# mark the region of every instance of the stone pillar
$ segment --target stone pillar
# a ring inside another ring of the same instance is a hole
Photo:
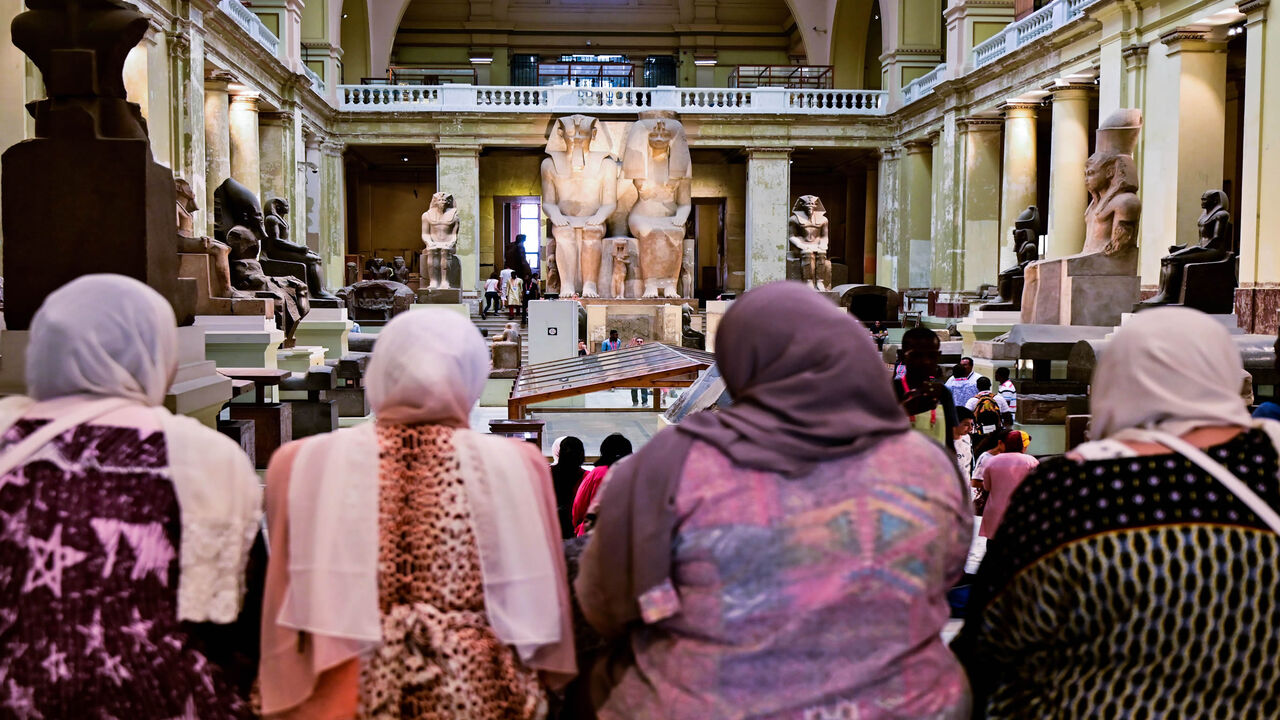
[[[790,204],[790,148],[748,148],[746,207],[746,290],[777,280],[784,280],[786,276],[787,228]]]
[[[902,193],[901,204],[904,212],[901,233],[902,240],[898,265],[898,280],[900,288],[926,288],[932,285],[932,198],[933,192],[932,169],[932,142],[925,140],[916,140],[903,143],[906,152],[900,189]]]
[[[338,288],[343,286],[346,245],[346,229],[345,216],[346,200],[343,155],[344,145],[339,142],[323,142],[320,146],[321,163],[320,168],[320,227],[317,251],[324,260],[325,282],[327,288]]]
[[[963,288],[974,289],[985,283],[995,283],[999,267],[1000,248],[1008,239],[1000,235],[1001,147],[1003,119],[989,117],[971,117],[961,120],[962,178],[960,183],[961,199],[960,244],[964,252]]]
[[[214,216],[214,192],[223,181],[231,176],[231,151],[228,86],[233,77],[228,73],[214,71],[205,82],[204,105],[205,151],[207,161],[206,168],[206,191],[204,204],[208,235],[213,236]]]
[[[898,269],[904,254],[902,249],[905,244],[902,237],[903,220],[905,211],[901,202],[901,190],[904,149],[900,145],[883,149],[876,186],[878,207],[884,209],[878,226],[877,259],[876,274],[877,284],[895,289],[902,289],[906,285],[900,280]]]
[[[878,202],[878,184],[880,172],[879,163],[873,163],[866,168],[864,231],[863,284],[877,284],[877,268],[878,246],[877,240],[879,207]]]
[[[321,142],[320,137],[308,133],[305,137],[305,158],[302,164],[302,171],[304,178],[302,196],[305,200],[299,204],[297,224],[304,234],[306,243],[311,250],[318,252],[320,247],[321,227],[321,212],[322,200],[320,190],[320,173],[322,165]]]
[[[1016,265],[1016,255],[1011,246],[1003,241],[1010,238],[1017,216],[1030,205],[1037,204],[1036,114],[1038,103],[1006,103],[1003,107],[1005,119],[1004,149],[1002,173],[1000,244],[1000,270]]]
[[[1053,89],[1050,184],[1047,233],[1047,256],[1060,257],[1082,252],[1085,238],[1084,215],[1088,205],[1088,194],[1084,180],[1085,165],[1089,154],[1089,132],[1090,88],[1086,86],[1062,85]]]
[[[930,174],[932,189],[930,206],[931,218],[932,266],[930,286],[946,292],[954,292],[962,289],[962,260],[957,231],[957,189],[956,168],[957,132],[955,112],[949,111],[944,117],[943,124],[938,134],[933,137]]]
[[[231,153],[230,162],[231,176],[257,195],[261,196],[259,127],[258,106],[259,94],[253,91],[243,90],[232,94],[229,108]]]
[[[290,202],[291,224],[300,224],[304,208],[295,204],[296,195],[295,188],[298,169],[295,160],[295,114],[291,112],[260,113],[259,135],[260,149],[260,170],[262,201],[275,197],[286,199]]]
[[[1140,26],[1143,21],[1141,3],[1125,0],[1121,2],[1097,3],[1089,9],[1088,16],[1100,24],[1098,35],[1099,59],[1099,118],[1105,118],[1121,108],[1142,108],[1141,97],[1135,94],[1135,88],[1131,82],[1135,77],[1126,71],[1125,51],[1140,39]]]
[[[458,211],[459,228],[456,252],[461,264],[461,280],[463,293],[476,292],[479,288],[479,174],[478,155],[481,147],[471,144],[437,145],[437,192],[453,193]],[[425,201],[421,211],[427,210]]]
[[[1247,53],[1245,79],[1242,187],[1240,212],[1235,213],[1241,232],[1240,282],[1243,289],[1280,282],[1280,243],[1275,240],[1276,227],[1280,227],[1280,205],[1270,195],[1280,184],[1280,158],[1274,149],[1280,146],[1280,114],[1274,107],[1269,117],[1264,114],[1267,98],[1280,99],[1280,73],[1269,72],[1280,57],[1280,19],[1268,17],[1270,10],[1268,0],[1248,0],[1239,4],[1239,9],[1247,15]],[[1263,332],[1263,325],[1253,330]]]
[[[1200,197],[1205,190],[1222,188],[1225,141],[1226,73],[1226,42],[1211,39],[1203,30],[1179,30],[1162,35],[1163,54],[1158,46],[1152,57],[1151,71],[1157,78],[1148,88],[1148,111],[1145,118],[1146,152],[1144,163],[1142,238],[1140,245],[1140,265],[1143,284],[1152,287],[1159,282],[1160,260],[1174,244],[1195,244],[1198,239],[1197,221],[1201,212]]]
[[[189,14],[200,18],[199,24],[186,17],[175,18],[174,29],[168,36],[170,95],[172,103],[170,136],[172,167],[175,174],[189,182],[200,209],[193,217],[194,227],[198,230],[209,226],[213,206],[207,204],[207,182],[204,57],[203,15],[187,3],[186,9]],[[225,102],[225,87],[222,98]]]

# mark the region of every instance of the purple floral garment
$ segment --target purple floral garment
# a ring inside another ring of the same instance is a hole
[[[248,708],[201,653],[191,649],[176,617],[180,525],[179,508],[169,474],[163,433],[123,427],[81,424],[41,449],[23,466],[0,478],[0,718],[27,720],[78,718],[97,720],[205,720],[252,717]],[[0,448],[10,446],[45,423],[41,420],[22,420],[0,439]]]
[[[970,700],[966,675],[938,635],[950,616],[944,593],[961,574],[972,532],[972,515],[952,457],[918,433],[904,433],[860,455],[818,465],[808,476],[792,479],[739,467],[706,443],[695,443],[686,461],[677,494],[673,578],[683,609],[677,616],[631,633],[636,662],[610,695],[600,717],[641,719],[768,718],[805,719],[968,718]]]

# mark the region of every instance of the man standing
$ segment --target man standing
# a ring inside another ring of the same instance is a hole
[[[976,382],[977,394],[965,403],[965,408],[972,412],[977,433],[981,435],[987,435],[1012,425],[1012,415],[1005,399],[1000,395],[993,393],[991,380],[979,375]]]
[[[1011,373],[1009,367],[999,367],[995,372],[997,392],[1004,398],[1009,409],[1009,413],[1016,413],[1017,405],[1017,394],[1016,387],[1012,382],[1010,378]]]
[[[956,414],[952,394],[938,379],[941,374],[938,364],[941,356],[939,336],[926,328],[915,327],[904,333],[898,362],[904,367],[904,375],[892,380],[894,390],[901,406],[907,414],[912,428],[927,435],[954,452],[954,430],[957,424]]]
[[[649,388],[631,388],[631,396],[633,407],[640,406],[647,406],[649,401]],[[644,340],[638,336],[632,338],[627,347],[634,348],[643,346]]]
[[[609,337],[606,341],[602,342],[601,351],[610,351],[620,349],[620,343],[617,330],[609,330]]]
[[[956,407],[963,407],[967,405],[968,401],[977,394],[976,378],[971,365],[967,365],[963,361],[953,367],[952,377],[947,380],[945,384],[952,394],[953,402]]]

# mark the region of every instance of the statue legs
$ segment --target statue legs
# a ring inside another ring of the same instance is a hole
[[[830,290],[832,286],[832,264],[827,253],[821,253],[816,255],[817,273],[817,289],[824,292]]]
[[[571,297],[577,295],[581,286],[582,275],[579,266],[579,244],[578,229],[571,226],[558,226],[552,225],[552,234],[555,239],[555,244],[554,248],[556,263],[560,279],[560,294],[566,297]]]
[[[428,248],[424,253],[425,261],[425,273],[421,276],[428,281],[428,289],[450,289],[450,284],[448,279],[449,251],[443,248]]]
[[[670,297],[679,297],[676,285],[683,261],[684,228],[660,227],[644,228],[648,231],[637,233],[640,249],[640,274],[644,284],[643,298]]]
[[[602,251],[601,242],[605,233],[604,227],[599,225],[590,225],[582,228],[581,261],[581,268],[583,283],[582,297],[591,298],[599,297],[597,284],[602,258]]]
[[[1180,303],[1186,264],[1219,260],[1225,257],[1225,253],[1196,246],[1176,251],[1162,258],[1159,291],[1157,295],[1139,304],[1143,306],[1151,306]]]

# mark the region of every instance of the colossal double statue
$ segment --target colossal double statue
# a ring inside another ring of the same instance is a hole
[[[637,192],[637,200],[628,217],[628,227],[639,243],[639,268],[644,298],[678,297],[677,280],[683,264],[685,225],[691,211],[691,155],[683,126],[670,111],[644,111],[630,129],[623,159],[622,177],[633,182]]]
[[[452,193],[438,192],[433,194],[429,208],[421,217],[421,239],[425,246],[420,256],[420,280],[428,289],[452,289],[453,285],[450,281],[449,274],[450,266],[456,252],[459,228],[458,210]]]
[[[802,281],[819,291],[829,290],[831,286],[831,263],[828,255],[829,241],[829,224],[824,207],[819,197],[812,195],[799,196],[788,220],[788,239],[799,266]]]
[[[1121,315],[1136,304],[1139,291],[1137,236],[1142,203],[1138,196],[1138,172],[1133,154],[1142,128],[1141,110],[1124,109],[1111,114],[1097,130],[1097,151],[1086,160],[1085,179],[1090,201],[1085,213],[1086,233],[1083,251],[1079,254],[1032,263],[1026,268],[1022,307],[1023,323],[1101,326],[1118,326]]]
[[[617,201],[617,166],[606,130],[593,118],[581,115],[573,115],[556,119],[546,146],[547,157],[541,165],[543,209],[552,224],[551,232],[555,240],[555,257],[560,279],[560,293],[565,296],[599,297],[597,283],[602,255],[601,241],[606,233],[606,221],[615,209]]]

